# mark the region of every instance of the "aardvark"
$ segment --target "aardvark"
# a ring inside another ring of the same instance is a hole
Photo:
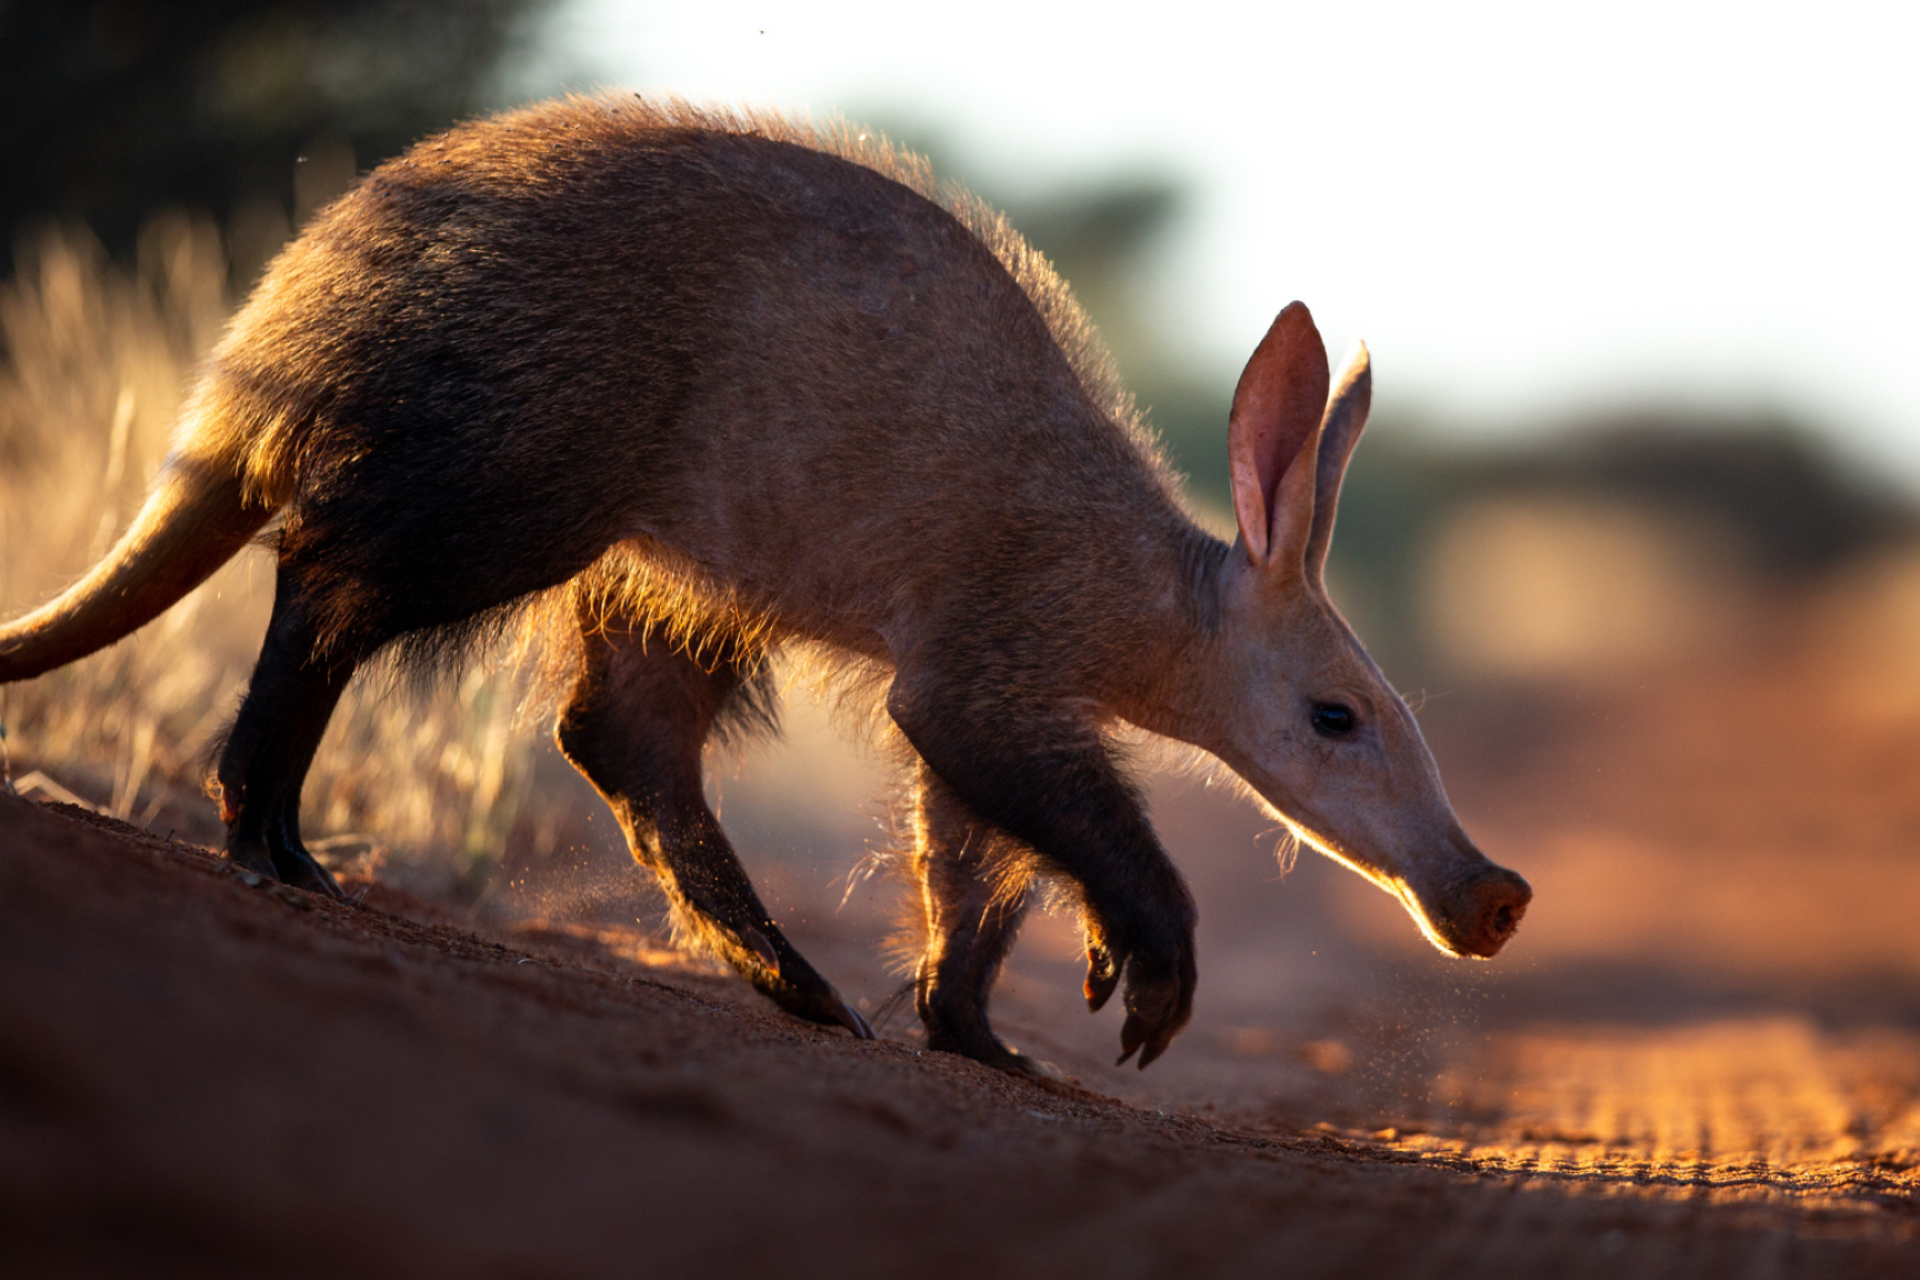
[[[384,652],[428,662],[513,625],[566,665],[556,739],[617,813],[636,858],[660,878],[681,928],[788,1012],[871,1036],[866,1023],[789,943],[766,911],[702,796],[702,747],[712,734],[770,724],[770,655],[796,642],[884,674],[885,709],[912,753],[912,851],[926,929],[914,992],[930,1045],[1011,1069],[1028,1065],[989,1028],[987,997],[1039,874],[1067,884],[1081,906],[1093,1009],[1125,981],[1122,1049],[1146,1066],[1188,1021],[1196,978],[1192,901],[1109,746],[1122,722],[1212,752],[1307,842],[1400,897],[1431,941],[1455,955],[1493,956],[1513,932],[1531,895],[1523,879],[1485,860],[1458,825],[1416,724],[1329,601],[1321,579],[1342,475],[1369,408],[1365,349],[1334,378],[1306,308],[1287,306],[1253,353],[1233,398],[1228,440],[1238,539],[1229,547],[1198,527],[1060,281],[999,217],[865,135],[631,99],[571,99],[459,127],[376,169],[277,258],[208,361],[148,502],[108,558],[53,602],[0,630],[0,682],[24,680],[110,644],[161,613],[268,526],[278,568],[269,633],[216,769],[229,857],[259,873],[326,894],[339,888],[300,842],[300,788],[332,709],[357,668]]]

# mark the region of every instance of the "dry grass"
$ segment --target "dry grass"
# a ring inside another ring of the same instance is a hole
[[[0,291],[0,331],[7,359],[0,371],[0,612],[11,617],[55,594],[104,553],[137,508],[162,457],[197,359],[212,345],[231,310],[228,260],[214,225],[172,214],[146,227],[131,274],[113,265],[83,231],[50,235],[25,255],[17,278]],[[116,646],[61,671],[0,691],[17,762],[116,816],[143,823],[178,810],[206,816],[205,837],[216,832],[211,806],[191,798],[203,786],[204,762],[234,710],[265,626],[273,576],[265,554],[254,550],[236,559],[158,621]],[[473,883],[518,821],[551,831],[558,817],[528,808],[535,739],[518,721],[519,680],[482,669],[469,672],[450,697],[413,698],[376,674],[351,690],[317,759],[303,807],[312,833],[376,832],[404,860],[433,864]]]

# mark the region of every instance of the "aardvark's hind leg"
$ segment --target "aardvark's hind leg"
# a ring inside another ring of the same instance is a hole
[[[1001,831],[979,819],[931,770],[919,764],[915,781],[913,870],[920,887],[926,945],[915,976],[915,999],[930,1048],[957,1053],[999,1068],[1052,1076],[1055,1070],[1008,1047],[992,1031],[987,1014],[990,992],[1029,903],[1027,855]]]
[[[788,942],[765,910],[706,802],[702,787],[701,750],[713,725],[743,685],[745,655],[733,655],[705,665],[645,625],[595,620],[583,624],[584,664],[560,717],[555,736],[564,754],[589,779],[614,810],[637,860],[656,872],[681,925],[786,1011],[811,1021],[842,1024],[862,1039],[873,1037],[868,1025]]]
[[[301,888],[342,896],[334,877],[304,849],[298,827],[301,788],[329,719],[353,671],[353,662],[320,657],[307,611],[291,578],[283,570],[277,579],[274,605],[268,631],[245,698],[220,756],[217,772],[230,859],[256,872]]]

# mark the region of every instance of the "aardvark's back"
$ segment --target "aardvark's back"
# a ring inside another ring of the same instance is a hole
[[[875,653],[905,599],[954,593],[952,608],[979,608],[982,589],[1006,603],[1098,590],[1114,545],[1180,525],[1157,460],[1132,429],[1096,358],[1077,354],[1084,329],[1047,269],[987,215],[969,218],[995,245],[902,182],[922,175],[895,161],[889,177],[815,146],[802,130],[756,121],[775,138],[706,127],[701,117],[633,104],[573,101],[462,129],[384,168],[332,209],[276,265],[216,356],[207,425],[252,436],[250,480],[272,502],[288,501],[286,554],[338,589],[313,603],[328,635],[396,633],[443,624],[576,575],[616,540],[641,538],[686,558],[764,622]]]

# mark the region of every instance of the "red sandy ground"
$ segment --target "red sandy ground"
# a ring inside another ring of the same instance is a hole
[[[1841,764],[1795,735],[1808,689],[1737,673],[1631,695],[1524,708],[1432,734],[1470,827],[1534,878],[1541,900],[1507,958],[1471,971],[1424,952],[1385,898],[1311,859],[1282,881],[1242,863],[1189,864],[1203,913],[1203,997],[1196,1023],[1150,1073],[1111,1068],[1115,1025],[1076,1011],[1069,935],[1039,923],[1005,983],[1000,1025],[1087,1086],[1050,1089],[917,1048],[902,1017],[874,1044],[794,1022],[631,928],[470,913],[357,880],[351,907],[258,881],[205,852],[80,810],[0,797],[0,1275],[893,1275],[1920,1275],[1920,932],[1913,929],[1920,719],[1855,732]],[[839,921],[829,906],[794,935],[819,964],[873,1007],[890,989],[865,920]],[[1174,847],[1261,824],[1202,792],[1156,792],[1158,819]]]

